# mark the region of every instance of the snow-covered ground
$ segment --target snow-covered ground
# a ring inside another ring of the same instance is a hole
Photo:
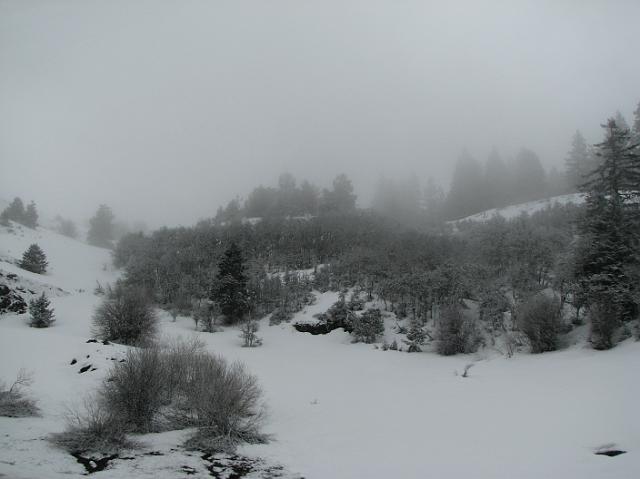
[[[322,337],[296,332],[289,323],[270,327],[263,319],[260,332],[265,344],[257,349],[242,348],[238,331],[232,328],[217,333],[198,333],[211,351],[242,361],[260,379],[270,411],[265,430],[275,438],[269,444],[241,447],[240,454],[264,458],[266,464],[283,464],[288,470],[308,478],[423,478],[427,477],[502,478],[640,478],[640,382],[640,343],[629,340],[608,352],[596,352],[581,344],[559,352],[536,355],[521,354],[509,359],[492,350],[469,356],[441,357],[431,353],[407,353],[377,349],[372,345],[352,344],[350,336],[340,329]],[[0,257],[17,259],[31,242],[38,242],[48,256],[51,272],[42,278],[0,261],[0,269],[60,288],[69,293],[51,298],[58,321],[49,329],[29,329],[25,315],[0,316],[0,379],[10,382],[20,367],[34,372],[31,394],[39,400],[42,418],[0,419],[0,475],[12,478],[80,477],[85,470],[73,457],[49,445],[46,435],[64,429],[64,407],[77,402],[98,385],[110,365],[124,355],[125,347],[86,342],[90,335],[90,318],[99,298],[91,294],[96,282],[112,282],[118,274],[109,268],[109,253],[44,230],[13,235],[0,228]],[[116,460],[96,477],[211,478],[202,457],[177,449],[183,435],[182,431],[142,437],[142,450],[124,454],[131,459]],[[175,323],[167,313],[161,313],[163,335],[188,337],[194,334],[192,319],[180,316]],[[293,319],[302,321],[327,308],[336,298],[334,293],[318,294],[318,301]],[[628,453],[615,457],[596,456],[593,451],[612,442]],[[472,361],[469,378],[458,374]],[[85,373],[78,373],[86,365],[92,365]]]
[[[585,195],[582,193],[572,193],[515,205],[487,210],[452,222],[453,224],[468,221],[481,222],[486,221],[496,216],[501,216],[506,219],[511,219],[516,218],[524,213],[530,215],[548,208],[558,205],[563,206],[569,204],[582,205],[585,201]]]

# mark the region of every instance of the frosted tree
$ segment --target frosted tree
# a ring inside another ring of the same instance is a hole
[[[426,333],[424,330],[422,323],[419,319],[412,319],[410,324],[410,328],[406,336],[406,340],[403,340],[408,347],[407,352],[422,352],[421,346],[425,343],[426,337]]]
[[[218,271],[213,295],[211,299],[219,304],[221,312],[226,317],[227,323],[231,324],[236,323],[243,318],[248,311],[247,278],[245,274],[245,266],[241,251],[236,243],[231,243],[224,253],[222,258],[218,265]]]
[[[24,225],[30,228],[35,229],[38,225],[38,215],[35,203],[32,200],[27,207],[24,216],[24,222],[23,220]]]
[[[23,254],[22,259],[19,264],[21,268],[34,273],[40,274],[44,274],[48,265],[45,254],[41,248],[36,244],[32,244]]]
[[[610,119],[605,126],[605,140],[595,146],[601,164],[589,175],[583,187],[587,194],[586,213],[581,225],[581,243],[579,247],[580,255],[577,259],[576,274],[587,298],[587,306],[590,314],[592,330],[591,342],[596,349],[609,349],[612,345],[612,333],[621,322],[633,319],[637,315],[638,307],[634,299],[637,287],[636,272],[640,263],[638,253],[639,239],[637,221],[639,216],[638,195],[640,188],[640,155],[637,144],[631,142],[630,131],[626,128],[619,126],[615,119]]]
[[[87,237],[88,243],[94,246],[106,248],[110,248],[113,246],[114,234],[114,216],[110,208],[106,205],[102,204],[99,207],[95,215],[90,220],[90,228]]]
[[[572,190],[577,191],[585,181],[587,176],[590,172],[592,165],[589,160],[589,154],[586,141],[580,131],[576,131],[573,137],[572,146],[565,160],[565,171],[567,183]]]
[[[50,306],[50,302],[43,291],[40,297],[29,302],[29,312],[31,317],[30,322],[30,327],[43,328],[49,327],[55,320],[53,310]]]

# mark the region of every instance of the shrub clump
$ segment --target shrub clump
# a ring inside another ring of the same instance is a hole
[[[129,287],[118,284],[109,293],[102,303],[96,310],[93,317],[93,324],[92,333],[100,339],[130,345],[138,345],[150,341],[155,334],[157,325],[157,318],[154,312],[149,298],[145,292],[139,288]]]
[[[471,353],[477,351],[481,341],[480,334],[476,325],[471,319],[465,319],[460,307],[456,306],[450,306],[443,309],[436,331],[437,347],[437,352],[442,355],[454,355],[460,353]]]
[[[516,311],[516,320],[518,326],[527,338],[531,346],[531,353],[540,353],[557,350],[558,345],[558,339],[562,326],[561,312],[559,303],[556,299],[548,297],[542,294],[537,294],[532,296],[520,304]]]
[[[277,325],[283,322],[289,322],[293,317],[293,313],[289,312],[284,308],[276,308],[272,313],[269,320],[269,325]]]
[[[24,388],[29,387],[33,382],[32,376],[22,369],[18,373],[14,382],[8,388],[0,382],[0,416],[9,417],[24,417],[37,416],[39,412],[36,402],[25,394]]]
[[[384,322],[381,313],[379,309],[370,309],[359,315],[354,315],[354,316],[351,322],[353,330],[354,342],[374,343],[379,336],[384,333]]]
[[[144,433],[191,427],[199,429],[188,442],[189,446],[209,451],[228,450],[241,442],[266,442],[266,437],[260,431],[264,416],[261,390],[255,377],[247,372],[241,363],[230,364],[222,358],[204,352],[201,343],[193,341],[130,350],[124,362],[114,365],[95,397],[85,404],[85,412],[72,415],[66,432],[51,437],[54,443],[70,451],[83,442],[91,446],[84,449],[103,449],[108,446],[109,450],[126,447],[128,443],[126,433]],[[82,441],[73,439],[81,436]]]

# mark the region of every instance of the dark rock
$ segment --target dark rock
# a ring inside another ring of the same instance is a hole
[[[88,366],[84,366],[79,370],[79,374],[81,374],[89,370],[92,366],[93,365],[86,365]]]
[[[100,458],[90,457],[84,457],[81,452],[72,452],[71,455],[76,458],[77,462],[83,465],[88,474],[90,474],[101,471],[107,468],[109,462],[117,458],[119,456],[116,454]]]
[[[103,340],[102,343],[104,345],[110,345],[111,343],[107,340]]]
[[[321,320],[314,323],[296,323],[293,325],[296,330],[300,332],[305,332],[310,334],[315,335],[327,334],[336,329],[343,328],[347,332],[352,332],[352,327],[343,321],[333,320],[335,321],[321,321]]]
[[[75,365],[77,363],[77,359],[73,358],[71,362],[70,361],[70,365]]]
[[[87,343],[98,343],[98,340],[94,339],[90,339],[85,342]]]
[[[611,450],[598,451],[594,453],[597,455],[602,455],[610,457],[613,457],[626,453],[627,451],[613,449]]]
[[[27,303],[21,295],[6,285],[0,283],[0,314],[7,313],[14,313],[23,314],[27,312]]]

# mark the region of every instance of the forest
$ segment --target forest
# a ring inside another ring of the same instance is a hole
[[[509,177],[507,168],[494,154],[486,164],[487,171],[501,171],[514,182],[510,185],[495,172],[488,178],[476,172],[480,165],[465,153],[458,163],[449,193],[435,209],[424,206],[410,188],[401,189],[415,200],[394,217],[379,194],[371,209],[358,208],[350,180],[344,174],[335,178],[332,189],[321,190],[305,180],[299,188],[291,175],[282,174],[278,188],[257,187],[243,204],[235,198],[212,219],[187,228],[164,228],[147,235],[140,233],[123,236],[113,253],[114,265],[125,270],[125,284],[146,290],[162,307],[183,314],[208,317],[208,324],[238,322],[242,315],[230,319],[223,306],[231,290],[224,288],[230,277],[219,270],[224,256],[234,249],[240,280],[233,293],[248,317],[256,319],[275,312],[276,317],[288,318],[312,300],[311,290],[338,291],[351,295],[351,302],[378,300],[401,320],[406,319],[422,341],[447,330],[456,337],[465,336],[465,329],[509,334],[514,332],[535,350],[555,350],[559,338],[578,325],[590,322],[592,346],[606,350],[631,333],[637,316],[638,288],[638,192],[640,188],[640,166],[638,149],[640,106],[631,129],[622,118],[611,118],[603,127],[603,142],[588,147],[578,131],[566,161],[565,186],[557,192],[581,191],[587,200],[581,207],[570,203],[508,220],[498,216],[485,223],[444,221],[478,209],[548,196],[546,175],[534,153],[523,149],[513,168],[522,172]],[[469,339],[473,344],[462,344],[455,352],[465,352],[477,346],[478,341]],[[486,187],[488,181],[503,182],[504,188]],[[482,192],[493,191],[493,199]]]

